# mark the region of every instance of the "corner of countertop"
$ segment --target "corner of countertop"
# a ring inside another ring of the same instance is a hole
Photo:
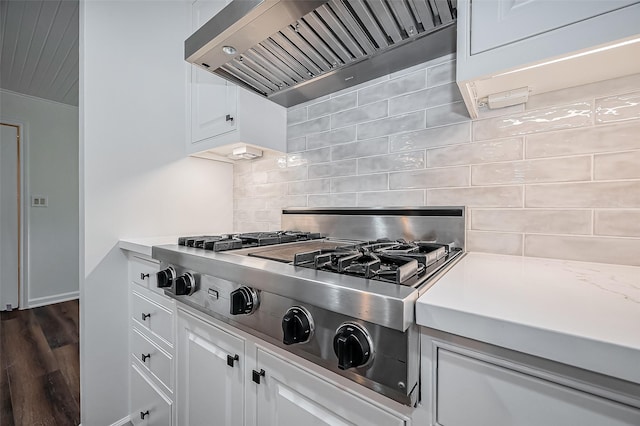
[[[156,237],[127,237],[119,239],[119,248],[130,252],[151,257],[152,253],[152,246],[156,245],[171,244],[175,243],[177,240],[177,236],[158,236]]]

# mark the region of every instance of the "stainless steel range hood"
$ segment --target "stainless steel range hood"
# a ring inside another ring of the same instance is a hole
[[[456,45],[455,22],[457,0],[234,0],[184,42],[186,60],[286,107],[294,105],[454,52]]]

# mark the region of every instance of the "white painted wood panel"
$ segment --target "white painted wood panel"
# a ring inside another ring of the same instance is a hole
[[[515,371],[442,349],[438,349],[436,416],[438,424],[449,426],[503,425],[532,426],[547,425],[616,426],[631,426],[640,424],[640,410]]]
[[[79,2],[64,0],[32,0],[28,1],[1,1],[0,6],[0,16],[3,36],[0,42],[2,57],[0,61],[0,86],[5,89],[41,98],[76,106],[78,105],[79,59]]]
[[[154,376],[166,387],[166,391],[173,392],[173,380],[172,375],[174,359],[172,355],[160,348],[149,339],[141,332],[135,328],[132,328],[132,336],[131,347],[132,357],[139,361],[147,373]]]
[[[508,44],[584,20],[634,3],[638,0],[579,1],[573,0],[487,0],[483,1],[472,1],[471,6],[471,55],[500,46]]]
[[[163,340],[169,345],[173,345],[173,313],[168,309],[148,299],[136,291],[132,291],[132,318],[138,324],[144,327],[150,331],[156,336]]]
[[[257,387],[257,426],[297,426],[301,424],[318,426],[325,425],[339,426],[348,425],[395,425],[400,426],[406,424],[403,420],[303,370],[292,365],[285,360],[274,355],[258,347],[257,364],[259,369],[264,369],[265,373]]]
[[[2,125],[0,137],[0,311],[6,310],[9,304],[13,310],[18,307],[19,275],[19,191],[18,187],[19,181],[18,173],[19,169],[19,149],[17,127]]]
[[[179,363],[177,371],[178,379],[178,425],[209,425],[242,426],[244,422],[244,398],[245,376],[244,341],[241,339],[185,313],[180,312],[178,322],[178,359]],[[233,361],[233,367],[228,364],[228,356],[234,357],[238,355],[238,359]]]
[[[150,380],[145,377],[136,365],[131,365],[131,423],[136,426],[171,426],[172,422],[172,401],[158,389]]]

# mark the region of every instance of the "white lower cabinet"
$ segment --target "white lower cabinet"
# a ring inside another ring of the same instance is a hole
[[[631,407],[548,381],[450,351],[438,349],[437,389],[437,424],[450,426],[507,425],[537,426],[542,425],[621,426],[636,426],[640,424],[640,411]]]
[[[257,357],[258,373],[265,372],[257,386],[257,426],[273,426],[326,425],[344,426],[349,425],[405,425],[404,420],[312,374],[261,348],[257,349]]]
[[[157,426],[170,426],[176,424],[174,420],[175,412],[174,388],[175,376],[175,301],[167,297],[157,288],[156,273],[159,269],[159,263],[146,256],[129,253],[129,321],[130,325],[129,338],[130,382],[130,420],[134,425]]]
[[[198,319],[179,310],[178,327],[178,350],[177,389],[178,399],[177,416],[179,425],[203,426],[210,425],[242,426],[244,422],[244,399],[245,373],[244,341],[240,338],[228,333],[221,329]]]
[[[293,355],[280,355],[275,351],[270,350],[267,344],[245,333],[238,333],[232,328],[216,320],[185,311],[178,308],[177,371],[177,425],[182,426],[305,426],[310,425],[406,426],[407,416],[396,415],[354,392],[329,381],[295,363]]]
[[[172,422],[172,401],[134,364],[131,365],[131,421],[133,425],[154,426],[171,426]]]
[[[422,351],[422,410],[426,414],[417,425],[424,426],[538,426],[542,425],[583,426],[640,426],[640,385],[515,351],[429,329],[423,329],[421,341]]]

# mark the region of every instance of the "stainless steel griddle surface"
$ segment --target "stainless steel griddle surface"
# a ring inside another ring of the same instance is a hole
[[[320,241],[311,241],[303,243],[270,247],[262,247],[248,253],[249,256],[262,258],[281,262],[292,263],[296,253],[316,251],[319,250],[334,250],[336,247],[350,245],[347,243],[338,243],[334,241],[318,240]]]

